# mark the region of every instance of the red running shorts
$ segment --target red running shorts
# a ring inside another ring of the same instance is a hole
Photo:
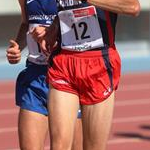
[[[116,49],[112,48],[108,48],[110,49],[79,52],[74,52],[65,50],[61,50],[61,52],[55,56],[53,57],[53,61],[51,66],[49,67],[47,76],[47,80],[50,85],[56,89],[62,91],[72,93],[78,95],[80,102],[81,105],[89,105],[99,103],[103,101],[109,97],[114,90],[116,90],[119,82],[121,69],[121,61],[118,53]]]

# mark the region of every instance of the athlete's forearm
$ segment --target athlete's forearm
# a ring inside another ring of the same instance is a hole
[[[140,5],[138,1],[139,0],[87,0],[88,3],[95,5],[105,10],[111,11],[115,13],[124,14],[135,16],[137,16],[139,14],[140,10]]]
[[[26,46],[27,45],[26,40],[26,34],[28,30],[28,24],[26,23],[21,23],[18,33],[16,38],[16,42],[18,43],[20,51],[21,50],[23,50]]]

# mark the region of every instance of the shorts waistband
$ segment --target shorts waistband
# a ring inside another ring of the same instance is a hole
[[[91,57],[89,56],[94,57],[101,56],[110,54],[112,50],[117,50],[114,48],[111,47],[103,49],[98,49],[90,50],[82,52],[71,51],[64,49],[62,49],[60,53],[63,54],[75,56],[86,57]]]
[[[32,62],[31,63],[28,59],[26,62],[26,67],[31,67],[29,66],[36,67],[41,68],[39,67],[43,68],[47,68],[48,65],[45,65],[41,64],[43,65],[36,64]]]

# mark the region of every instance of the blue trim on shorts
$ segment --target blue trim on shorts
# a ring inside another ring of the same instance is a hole
[[[33,105],[28,105],[27,103],[23,103],[19,104],[17,102],[16,105],[20,107],[22,109],[23,109],[34,112],[45,115],[46,116],[48,116],[48,111],[44,109],[44,111],[42,108],[40,109],[36,107],[33,107]]]
[[[81,119],[82,115],[81,110],[78,110],[78,114],[77,118],[80,119]]]

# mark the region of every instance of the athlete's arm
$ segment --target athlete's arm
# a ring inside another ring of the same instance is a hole
[[[25,0],[19,0],[19,2],[21,9],[21,13],[22,19],[21,23],[17,36],[15,40],[10,40],[10,45],[7,50],[6,52],[6,56],[9,63],[14,64],[18,63],[21,59],[21,51],[26,45],[26,33],[28,29],[28,25],[26,19],[24,8],[24,4]]]
[[[124,14],[135,16],[137,16],[139,14],[140,10],[140,5],[138,0],[87,0],[87,2],[93,5],[95,5],[105,10],[111,11],[115,13]]]
[[[59,28],[59,20],[57,16],[56,16],[53,22],[50,26],[46,28],[45,33],[46,33],[41,40],[38,41],[40,45],[40,46],[44,53],[46,53],[51,51],[56,48],[57,43]]]
[[[25,5],[24,7],[25,3],[25,0],[18,0],[21,8],[21,23],[17,36],[15,41],[18,43],[20,50],[24,49],[26,45],[26,33],[28,30],[28,23],[25,11]]]

